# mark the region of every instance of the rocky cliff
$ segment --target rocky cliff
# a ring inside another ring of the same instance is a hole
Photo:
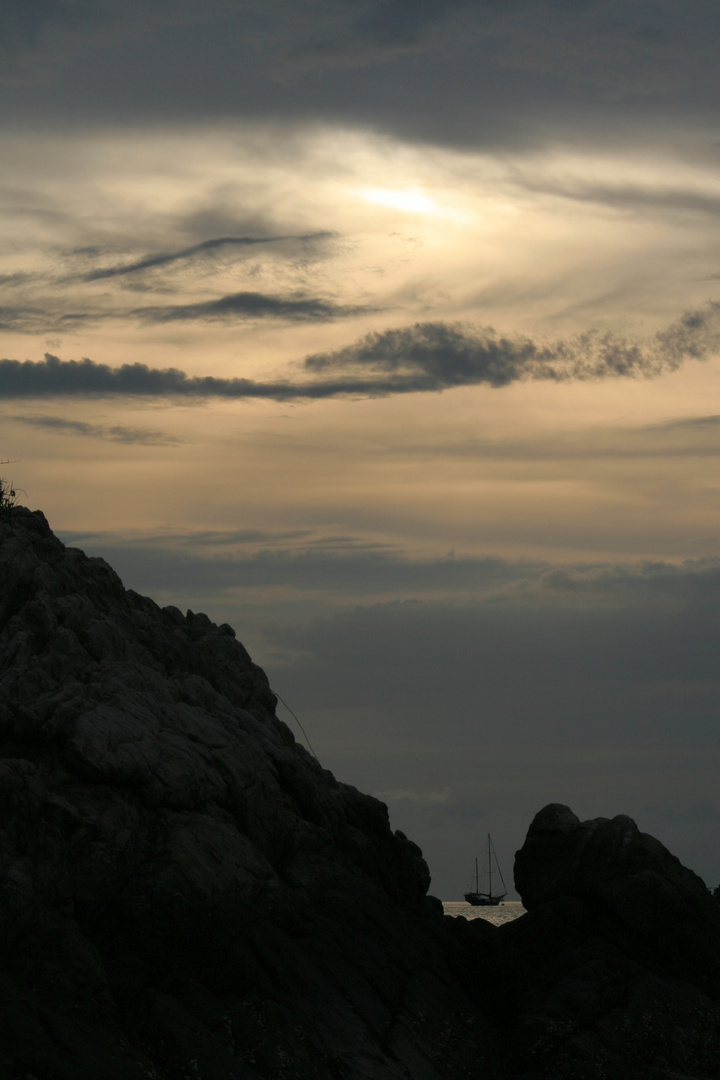
[[[471,1054],[468,1036],[480,1022],[454,983],[437,941],[418,932],[428,921],[428,871],[417,846],[389,829],[386,806],[333,779],[276,718],[267,679],[227,626],[214,626],[206,616],[159,606],[128,590],[105,562],[61,545],[40,513],[17,507],[0,527],[0,881],[0,1074],[4,1078],[201,1077],[205,1080],[260,1077],[412,1077],[452,1075]]]
[[[720,1077],[718,914],[691,873],[627,820],[581,824],[566,808],[546,808],[533,823],[515,871],[529,914],[504,927],[443,917],[440,903],[426,896],[429,874],[417,845],[390,829],[385,805],[332,778],[277,719],[268,680],[226,626],[214,626],[205,615],[163,608],[125,588],[108,564],[61,545],[40,513],[16,507],[0,523],[0,1077],[7,1080],[440,1080],[560,1077],[595,1080]]]

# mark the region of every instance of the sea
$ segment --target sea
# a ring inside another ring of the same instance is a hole
[[[527,911],[520,901],[502,901],[499,905],[490,907],[475,907],[464,901],[443,901],[444,914],[456,917],[462,916],[468,919],[482,918],[491,923],[498,925],[515,919]]]

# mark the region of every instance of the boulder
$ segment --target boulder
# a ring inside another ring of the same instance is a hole
[[[720,911],[702,881],[653,838],[641,832],[628,816],[581,822],[568,807],[552,803],[536,815],[515,861],[515,882],[528,914],[499,928],[492,942],[486,944],[484,968],[496,991],[498,1017],[507,1026],[507,1074],[586,1080],[673,1080],[720,1077]]]
[[[720,994],[720,909],[702,880],[675,857],[656,839],[640,831],[632,819],[624,815],[581,822],[568,807],[553,803],[536,814],[521,850],[516,853],[514,873],[516,887],[528,912],[564,896],[582,900],[599,928],[657,974],[686,979],[714,994]]]

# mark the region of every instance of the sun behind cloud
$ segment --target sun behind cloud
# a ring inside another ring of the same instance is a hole
[[[366,202],[399,210],[406,213],[427,214],[446,216],[451,212],[444,208],[418,188],[397,189],[385,188],[371,188],[362,190],[361,194]]]

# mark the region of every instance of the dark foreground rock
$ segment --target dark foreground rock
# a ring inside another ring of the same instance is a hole
[[[337,781],[295,742],[288,728],[276,719],[269,683],[227,626],[215,627],[206,616],[164,608],[124,588],[108,564],[61,545],[41,515],[18,507],[0,531],[0,1077],[43,1080],[300,1078],[462,1076],[485,1053],[487,1025],[452,976],[444,942],[441,917],[426,896],[429,873],[417,846],[390,830],[385,805]]]
[[[515,863],[515,883],[528,913],[516,922],[503,925],[485,947],[485,969],[495,982],[503,1021],[513,1049],[512,1069],[572,1080],[720,1077],[720,908],[701,880],[651,837],[641,833],[633,821],[625,816],[581,822],[568,807],[552,804],[536,815]]]
[[[126,591],[108,564],[61,545],[41,514],[17,508],[0,525],[0,1079],[7,1080],[492,1080],[558,1077],[599,1080],[720,1077],[718,911],[706,905],[700,882],[631,823],[579,823],[566,809],[548,808],[534,822],[517,863],[518,884],[529,913],[504,927],[443,917],[440,904],[426,896],[429,874],[418,847],[389,827],[385,805],[337,781],[300,747],[276,716],[274,694],[230,629]]]

